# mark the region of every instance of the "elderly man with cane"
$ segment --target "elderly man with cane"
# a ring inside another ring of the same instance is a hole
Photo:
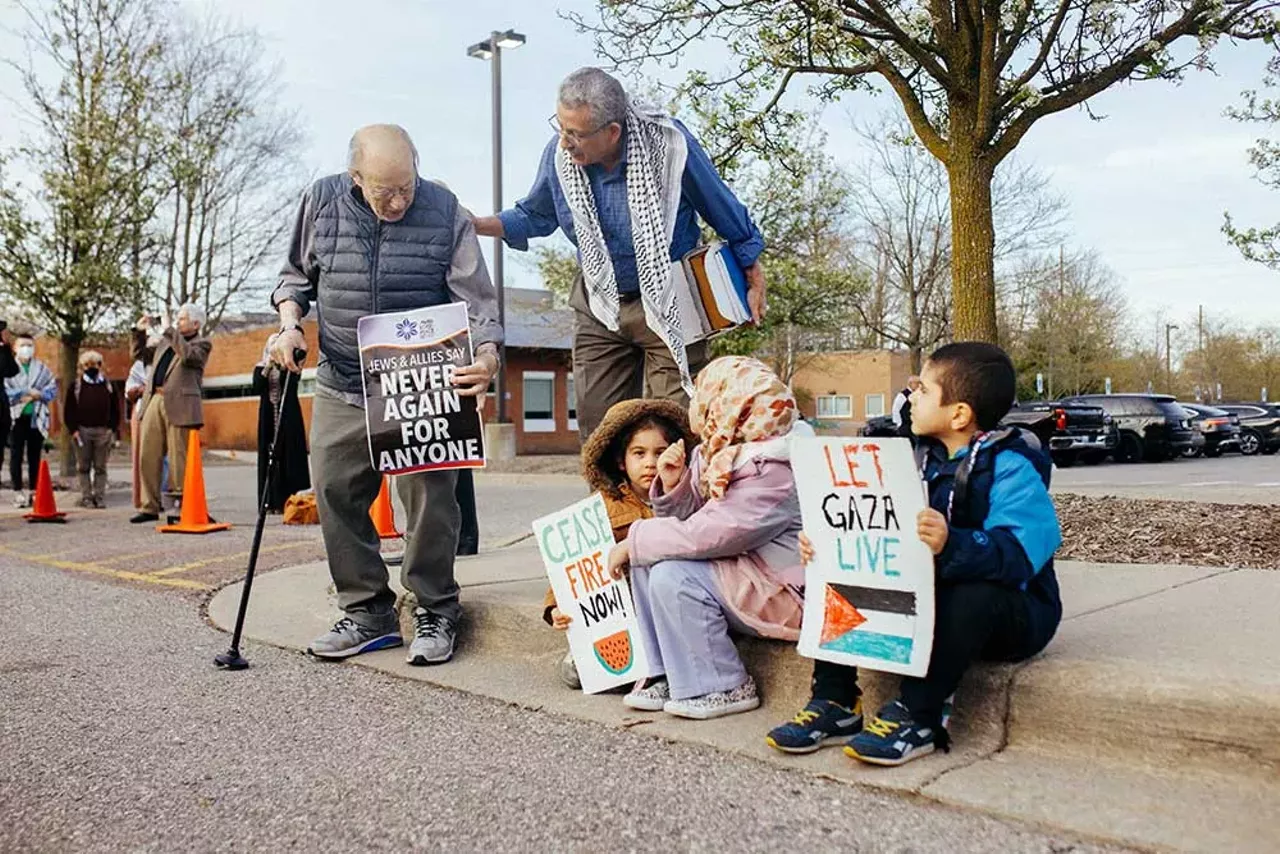
[[[454,373],[460,395],[482,396],[498,369],[497,345],[502,341],[496,297],[471,220],[450,190],[417,174],[417,152],[405,130],[395,125],[373,125],[357,131],[350,142],[347,172],[320,179],[304,194],[295,222],[288,257],[271,302],[280,315],[281,330],[270,346],[272,362],[299,371],[293,352],[307,349],[300,322],[314,302],[318,306],[320,354],[311,428],[312,473],[329,566],[344,616],[307,650],[318,658],[337,659],[402,644],[392,591],[369,510],[379,490],[382,476],[373,466],[368,446],[356,325],[362,316],[458,302],[467,303],[475,363]],[[461,607],[453,570],[461,520],[455,495],[456,469],[399,475],[395,483],[406,509],[406,546],[401,573],[404,586],[416,596],[415,635],[407,660],[419,665],[444,663],[452,658]]]
[[[693,378],[707,361],[706,341],[690,342],[694,319],[682,316],[676,302],[673,266],[700,243],[699,216],[727,243],[749,282],[748,303],[754,320],[761,320],[765,310],[765,278],[758,260],[765,244],[748,211],[721,179],[705,151],[684,125],[662,112],[628,98],[620,82],[602,70],[588,67],[573,72],[560,85],[556,114],[549,120],[556,134],[545,147],[532,190],[514,208],[475,220],[478,234],[503,238],[512,249],[527,250],[529,238],[550,235],[559,228],[577,246],[581,270],[569,301],[575,312],[573,355],[578,425],[584,442],[613,404],[647,394],[688,405]]]

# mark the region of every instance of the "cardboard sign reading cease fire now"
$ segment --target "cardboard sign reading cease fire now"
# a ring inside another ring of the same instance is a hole
[[[572,620],[567,631],[569,646],[585,693],[595,693],[634,682],[651,674],[643,642],[639,636],[631,592],[626,578],[614,580],[608,573],[607,557],[615,542],[605,506],[598,493],[567,508],[534,521],[532,526],[559,609]]]
[[[922,485],[909,440],[902,438],[815,437],[794,440],[791,455],[804,528],[815,549],[815,557],[806,568],[806,593],[799,651],[807,657],[913,676],[924,676],[929,666],[934,626],[934,562],[932,553],[917,535],[917,516],[925,506]]]

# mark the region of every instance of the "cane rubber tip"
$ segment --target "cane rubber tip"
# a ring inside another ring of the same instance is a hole
[[[236,651],[229,651],[215,657],[215,664],[219,669],[236,671],[246,669],[250,666],[246,659]]]

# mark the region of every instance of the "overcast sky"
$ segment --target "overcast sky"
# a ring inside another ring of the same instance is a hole
[[[495,29],[515,28],[529,37],[526,46],[504,54],[504,172],[507,204],[523,195],[535,174],[538,157],[550,134],[545,119],[553,112],[556,84],[571,69],[594,62],[592,41],[557,16],[556,9],[592,9],[586,0],[417,0],[216,0],[219,12],[259,30],[280,61],[285,98],[297,108],[308,135],[305,163],[318,175],[341,170],[351,130],[370,122],[392,121],[407,127],[422,154],[422,172],[442,179],[477,213],[491,208],[490,65],[466,56],[465,48]],[[1162,311],[1176,322],[1193,318],[1201,302],[1210,316],[1230,315],[1240,321],[1280,323],[1279,274],[1242,260],[1219,233],[1224,209],[1243,223],[1262,224],[1280,219],[1280,198],[1253,182],[1245,151],[1259,130],[1222,117],[1222,110],[1259,79],[1266,53],[1248,47],[1220,55],[1218,75],[1192,74],[1184,84],[1140,83],[1113,89],[1091,102],[1100,122],[1079,110],[1041,120],[1020,145],[1019,157],[1045,171],[1070,205],[1069,246],[1092,247],[1119,277],[1143,338],[1154,338]],[[848,127],[850,114],[870,117],[894,103],[886,98],[853,96],[824,115],[833,155],[854,164],[861,154]],[[507,252],[507,284],[536,287],[536,277],[518,253]],[[22,133],[9,101],[0,100],[0,145],[11,145]],[[0,0],[0,24],[9,29],[21,23],[11,0]],[[14,75],[0,72],[0,95],[16,95]],[[14,39],[0,33],[0,54],[13,55]],[[194,11],[208,0],[181,0]]]

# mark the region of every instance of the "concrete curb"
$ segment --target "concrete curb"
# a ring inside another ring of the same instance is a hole
[[[1280,589],[1280,573],[1173,567],[1128,567],[1063,563],[1061,575],[1069,614],[1047,654],[1021,666],[978,666],[956,695],[955,749],[894,769],[864,767],[829,749],[806,757],[783,756],[762,742],[767,729],[792,715],[807,700],[810,665],[788,645],[758,640],[741,641],[742,656],[763,690],[761,710],[715,721],[693,722],[633,712],[609,695],[589,697],[562,687],[554,674],[564,640],[540,620],[544,582],[536,549],[524,544],[458,562],[466,611],[456,660],[446,667],[408,667],[401,649],[354,658],[359,666],[617,727],[638,728],[660,738],[693,741],[808,773],[908,793],[1126,843],[1198,850],[1273,850],[1280,830],[1280,748],[1280,648],[1263,640],[1275,627],[1247,617],[1250,604],[1265,615]],[[328,576],[323,563],[269,572],[257,582],[246,636],[299,651],[332,620],[336,610],[323,588]],[[1219,629],[1218,648],[1238,646],[1223,635],[1244,628],[1249,652],[1233,665],[1214,665],[1199,638],[1209,625]],[[217,593],[207,608],[212,623],[226,630],[234,619],[238,584]],[[868,672],[862,679],[868,712],[895,689],[896,679]],[[1210,600],[1221,606],[1218,615],[1196,616]],[[1162,637],[1158,626],[1189,627],[1192,637],[1175,630]],[[1167,799],[1159,811],[1149,809],[1154,792]],[[1250,795],[1234,800],[1225,795],[1235,786]]]

